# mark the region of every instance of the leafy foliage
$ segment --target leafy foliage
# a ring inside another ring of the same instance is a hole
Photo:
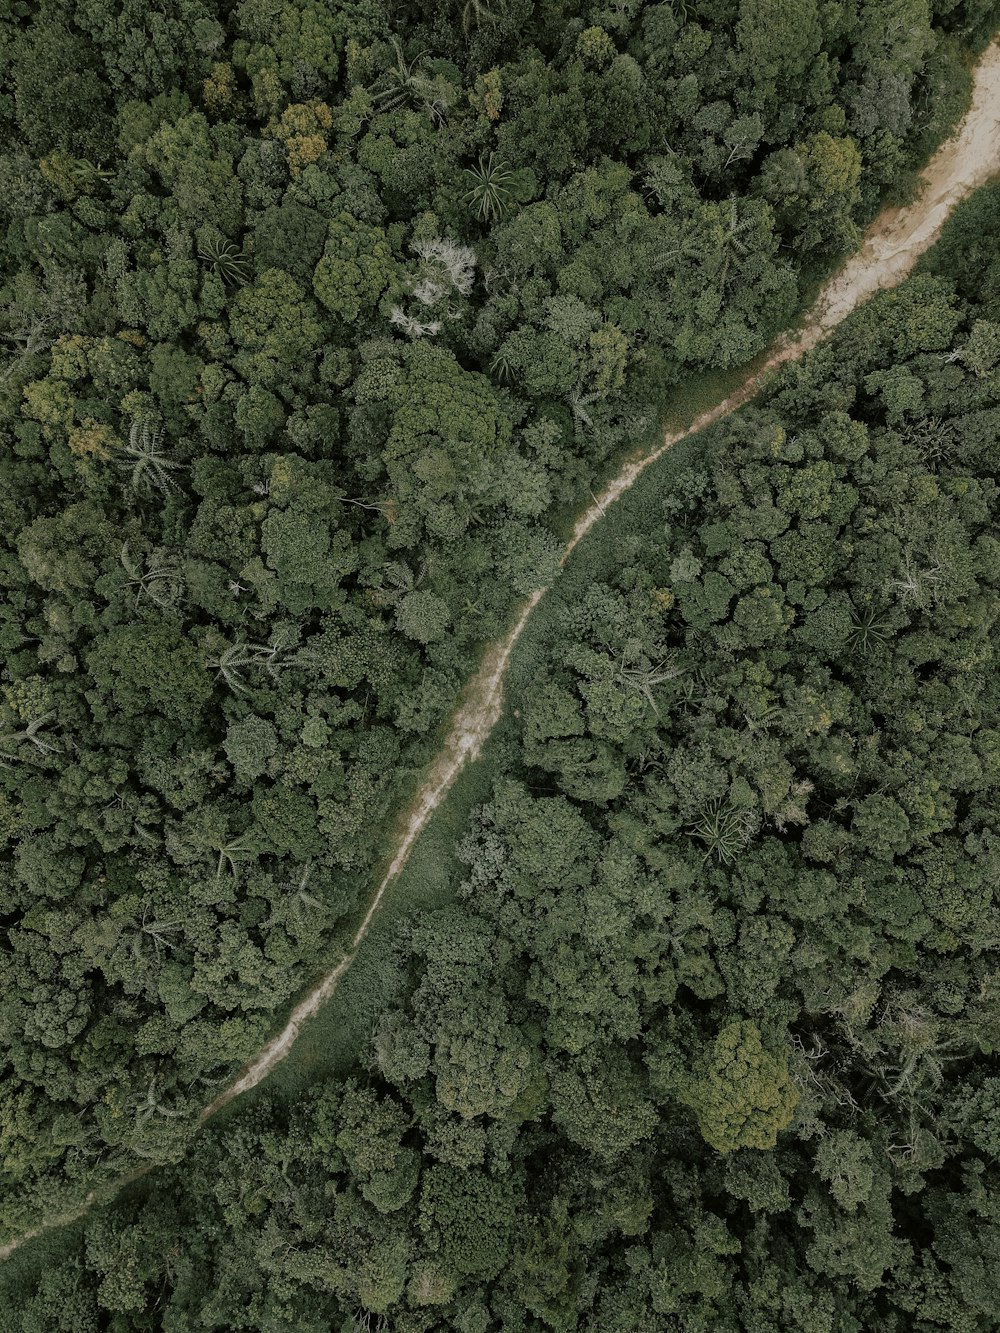
[[[612,458],[642,442],[671,388],[687,373],[746,364],[956,108],[967,55],[956,34],[984,30],[985,5],[623,4],[582,17],[553,6],[185,0],[41,0],[0,17],[5,86],[0,101],[0,334],[0,856],[4,860],[0,1216],[6,1235],[59,1212],[138,1164],[175,1160],[213,1089],[257,1051],[294,995],[352,935],[394,819],[485,642],[505,632],[516,602],[558,570],[561,525]],[[581,1321],[634,1328],[643,1310],[718,1324],[731,1250],[717,1184],[687,1185],[704,1149],[680,1086],[733,1013],[761,1031],[761,1050],[804,1085],[794,1043],[824,1042],[820,1083],[863,1052],[837,1096],[900,1105],[892,1153],[915,1172],[946,1150],[926,1125],[937,1082],[987,1038],[978,1009],[925,995],[912,962],[919,945],[958,969],[934,973],[941,994],[991,994],[972,941],[991,904],[992,831],[983,812],[997,760],[982,690],[992,620],[989,449],[998,317],[979,234],[947,283],[924,279],[852,327],[840,372],[815,372],[732,444],[734,476],[703,469],[614,576],[600,579],[552,652],[516,765],[471,839],[470,877],[493,894],[476,845],[510,883],[474,930],[435,920],[412,939],[412,992],[387,1008],[383,1087],[346,1108],[379,1142],[336,1144],[304,1111],[301,1160],[271,1128],[235,1154],[211,1226],[253,1222],[185,1296],[201,1325],[318,1328],[406,1311],[416,1327],[453,1301],[456,1328]],[[154,1229],[96,1226],[74,1278],[57,1269],[10,1314],[35,1329],[160,1319],[180,1271]],[[863,1202],[864,1162],[842,1184],[860,1230],[838,1248],[820,1219],[822,1271],[840,1282],[889,1208],[884,1174]],[[894,988],[890,1010],[822,989],[845,958]],[[685,1219],[590,1279],[580,1254],[641,1236],[651,1216]],[[941,1203],[942,1248],[964,1255],[987,1202]],[[643,1039],[680,996],[675,1069]],[[832,924],[804,926],[830,891],[828,876],[853,896]],[[765,882],[780,903],[751,928],[745,913]],[[805,1218],[832,1206],[794,1187]],[[326,1171],[363,1182],[327,1195]],[[280,1267],[279,1292],[245,1290]]]

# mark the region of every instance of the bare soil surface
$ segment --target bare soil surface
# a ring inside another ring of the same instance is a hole
[[[768,356],[734,392],[697,417],[686,429],[666,434],[656,449],[625,463],[579,519],[561,557],[563,565],[575,547],[621,495],[675,444],[724,418],[756,396],[768,372],[803,355],[876,291],[899,284],[937,237],[947,217],[959,200],[1000,172],[1000,43],[992,44],[975,67],[972,106],[953,136],[940,147],[923,171],[918,195],[909,206],[884,210],[866,232],[862,246],[824,286],[797,334],[779,339]],[[388,889],[404,867],[415,844],[461,771],[480,754],[483,745],[500,716],[504,680],[511,653],[546,589],[540,587],[526,599],[508,636],[487,648],[480,666],[463,691],[442,748],[425,774],[416,796],[402,819],[392,859],[347,950],[294,1008],[281,1031],[266,1044],[246,1070],[200,1113],[201,1123],[265,1079],[289,1053],[303,1026],[332,997],[364,941]],[[113,1189],[92,1193],[83,1207],[31,1230],[0,1248],[0,1260],[5,1259],[21,1244],[49,1230],[79,1219],[95,1202],[107,1200]],[[119,1187],[143,1177],[153,1166],[139,1168],[117,1183]]]

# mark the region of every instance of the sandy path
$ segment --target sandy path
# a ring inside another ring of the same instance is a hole
[[[1000,171],[1000,44],[992,44],[975,67],[972,106],[953,137],[938,150],[921,175],[922,184],[916,202],[903,209],[886,209],[868,229],[862,246],[825,285],[797,335],[779,339],[767,359],[733,393],[695,419],[687,429],[667,434],[654,451],[624,464],[576,524],[561,563],[620,496],[673,445],[724,418],[756,395],[768,371],[803,355],[877,290],[898,284],[937,237],[946,218],[960,199]],[[365,939],[388,889],[404,867],[417,840],[463,768],[477,757],[500,715],[504,677],[512,651],[545,591],[537,588],[520,608],[517,620],[506,638],[488,648],[480,667],[462,693],[441,751],[426,772],[417,796],[404,817],[395,853],[346,952],[292,1011],[283,1029],[264,1047],[244,1072],[201,1112],[201,1123],[263,1080],[290,1051],[304,1024],[332,997]],[[112,1188],[91,1194],[83,1207],[33,1229],[0,1248],[0,1261],[20,1245],[49,1229],[77,1220],[96,1202],[155,1168],[149,1166],[136,1169]]]

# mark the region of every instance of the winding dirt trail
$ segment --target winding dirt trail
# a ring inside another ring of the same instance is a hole
[[[733,392],[680,431],[666,434],[660,444],[648,453],[624,464],[577,522],[560,561],[564,565],[574,548],[622,494],[675,444],[726,417],[757,395],[769,371],[802,356],[877,290],[899,284],[934,241],[958,200],[1000,172],[1000,45],[995,40],[975,66],[972,106],[951,139],[942,145],[921,174],[922,185],[914,202],[905,208],[884,210],[867,230],[863,245],[824,286],[798,333],[778,339],[768,357]],[[283,1029],[264,1047],[243,1073],[200,1113],[201,1124],[262,1081],[290,1051],[304,1025],[332,997],[367,936],[386,893],[407,862],[414,845],[463,768],[477,757],[500,716],[504,678],[513,649],[546,590],[540,587],[526,599],[508,636],[488,648],[480,666],[463,691],[441,750],[425,774],[416,797],[403,818],[394,855],[347,950],[292,1011]],[[112,1186],[93,1192],[82,1207],[30,1230],[0,1248],[0,1260],[6,1259],[17,1247],[45,1232],[78,1220],[94,1205],[156,1168],[151,1165],[138,1168]]]

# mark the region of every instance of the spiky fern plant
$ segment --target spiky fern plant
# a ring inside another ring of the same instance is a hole
[[[471,203],[480,220],[489,223],[501,217],[509,206],[509,183],[515,174],[492,152],[486,157],[480,157],[476,167],[465,169],[465,174],[471,181],[470,188],[463,197],[467,203]]]
[[[233,243],[225,239],[219,240],[208,239],[199,244],[198,256],[213,269],[226,286],[235,287],[248,282],[251,276],[251,261],[242,249],[237,249]]]
[[[888,622],[880,619],[876,608],[870,606],[864,610],[852,612],[852,628],[847,637],[846,642],[853,649],[866,654],[888,641],[892,634],[892,629]]]
[[[702,817],[689,826],[690,832],[706,846],[705,861],[715,859],[724,864],[733,864],[738,855],[747,845],[752,835],[751,812],[736,809],[722,800],[716,799],[708,803]]]

